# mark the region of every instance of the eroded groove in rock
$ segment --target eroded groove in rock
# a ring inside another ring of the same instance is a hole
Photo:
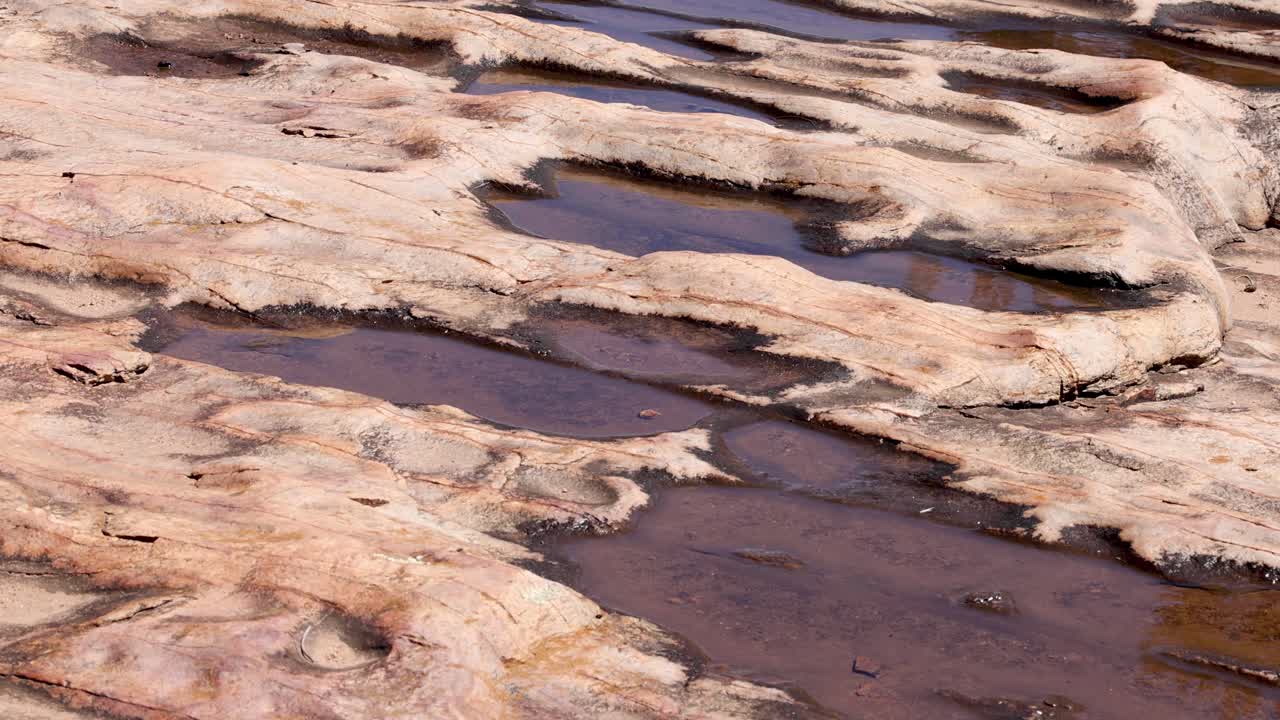
[[[591,245],[636,256],[657,252],[682,251],[779,256],[824,278],[896,288],[922,299],[995,311],[1038,312],[1141,304],[1142,293],[1080,287],[1005,271],[993,266],[920,251],[935,248],[947,249],[949,244],[917,241],[898,250],[866,250],[850,253],[837,228],[878,212],[880,208],[852,208],[837,204],[702,188],[683,188],[673,183],[651,182],[621,174],[571,167],[546,171],[545,195],[487,192],[481,196],[499,208],[516,227],[539,236]],[[662,217],[661,227],[651,220]]]
[[[618,6],[583,3],[538,2],[532,6],[538,10],[553,12],[560,19],[543,21],[561,25],[581,23],[582,28],[604,34],[622,41],[644,45],[660,52],[696,60],[714,60],[716,55],[674,36],[692,29],[710,28],[715,26],[682,18],[667,17],[662,14],[633,10]]]
[[[1014,50],[1053,49],[1077,54],[1116,58],[1129,58],[1159,61],[1180,72],[1247,89],[1270,92],[1280,86],[1280,68],[1274,60],[1253,58],[1246,55],[1215,50],[1194,44],[1180,44],[1167,39],[1089,28],[1065,28],[1054,30],[976,30],[963,33],[960,38],[1002,48]]]
[[[465,92],[475,95],[492,95],[502,93],[524,91],[553,92],[605,103],[628,103],[666,112],[721,112],[777,125],[774,118],[743,106],[669,90],[648,88],[642,85],[633,85],[623,82],[612,82],[543,70],[526,70],[511,68],[486,72],[468,86]]]

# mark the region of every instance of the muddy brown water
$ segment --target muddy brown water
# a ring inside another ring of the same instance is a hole
[[[850,508],[774,491],[707,487],[665,490],[629,533],[615,538],[565,542],[558,550],[579,569],[574,586],[614,610],[647,618],[693,642],[718,670],[799,688],[842,716],[875,718],[1046,717],[1131,718],[1149,713],[1160,718],[1275,718],[1280,711],[1280,691],[1244,676],[1227,677],[1177,660],[1179,655],[1206,657],[1225,654],[1238,664],[1253,660],[1275,669],[1280,616],[1274,591],[1235,595],[1172,586],[1108,560],[1041,549],[868,508]],[[984,609],[975,600],[996,593],[1009,597],[1015,610],[1007,614]],[[748,560],[762,551],[791,558],[791,568]],[[999,712],[1007,707],[1038,708],[1045,714]]]
[[[632,0],[621,4],[629,10],[564,3],[536,3],[542,7],[553,7],[558,11],[579,17],[615,13],[628,13],[624,15],[613,15],[613,24],[625,28],[633,22],[645,26],[658,22],[655,18],[667,16],[663,30],[668,32],[729,24],[755,26],[797,35],[846,40],[907,39],[954,39],[956,30],[939,25],[855,17],[807,4],[772,0]],[[642,39],[630,39],[645,44]]]
[[[637,436],[689,428],[716,410],[713,403],[639,382],[552,362],[439,333],[343,325],[306,325],[290,330],[226,323],[225,316],[213,322],[179,312],[164,318],[145,341],[147,347],[171,356],[217,365],[231,370],[276,376],[293,383],[340,388],[406,405],[451,405],[494,423],[558,435],[589,438]]]
[[[1250,59],[1187,44],[1116,32],[1049,30],[1023,30],[966,31],[962,35],[963,39],[1007,49],[1019,50],[1034,49],[1053,49],[1079,54],[1119,58],[1141,58],[1161,61],[1182,72],[1243,87],[1262,88],[1280,88],[1280,63]]]
[[[127,75],[149,75],[201,79],[221,79],[250,74],[262,62],[246,56],[240,56],[228,49],[203,53],[192,50],[178,50],[171,46],[163,47],[149,44],[137,39],[112,35],[99,35],[83,40],[79,51],[81,55],[104,65],[114,74]]]
[[[1275,670],[1280,664],[1280,592],[1264,590],[1241,592],[1179,587],[1113,560],[1002,539],[927,518],[979,525],[983,501],[938,488],[913,495],[902,474],[924,464],[870,443],[832,436],[771,420],[729,432],[726,452],[780,486],[775,488],[706,487],[662,489],[631,530],[611,538],[561,539],[551,552],[572,567],[570,584],[613,610],[646,618],[688,639],[705,657],[710,669],[794,689],[848,718],[1130,718],[1134,717],[1252,719],[1280,717],[1280,688],[1225,667]],[[875,488],[869,505],[814,500],[813,489]],[[898,483],[895,513],[880,509],[885,492]],[[974,504],[970,511],[951,512],[951,502]]]
[[[815,241],[803,228],[814,214],[830,211],[813,203],[789,202],[767,195],[700,190],[569,166],[557,171],[548,197],[489,194],[486,199],[501,210],[516,227],[536,235],[597,246],[635,256],[669,250],[770,255],[781,257],[824,277],[901,289],[925,299],[986,309],[1029,312],[1103,306],[1120,299],[1115,294],[1022,275],[988,265],[920,252],[898,251],[871,251],[836,257],[808,249]]]
[[[514,68],[501,68],[485,72],[467,87],[466,93],[476,95],[490,95],[516,91],[552,92],[604,103],[626,103],[644,106],[658,111],[690,113],[715,112],[730,114],[774,124],[779,120],[766,113],[754,110],[742,104],[725,102],[692,94],[620,81],[536,69]]]
[[[1268,11],[1261,8],[1260,3],[1255,9],[1229,8],[1221,4],[1211,4],[1206,1],[1174,5],[1168,5],[1158,8],[1154,20],[1156,27],[1203,24],[1225,29],[1253,31],[1280,30],[1280,6],[1274,6]]]
[[[444,74],[451,68],[451,58],[445,46],[400,36],[377,36],[349,28],[331,29],[303,28],[249,18],[214,18],[200,21],[176,20],[162,17],[149,22],[135,35],[97,35],[80,42],[74,49],[80,55],[104,65],[114,74],[207,79],[227,78],[250,73],[263,62],[253,54],[274,52],[285,44],[302,43],[308,51],[357,57],[381,63],[397,65],[432,74]]]
[[[846,505],[887,510],[967,527],[984,528],[997,532],[1022,532],[1033,524],[1023,515],[1026,508],[992,501],[948,486],[950,467],[896,449],[894,445],[780,419],[741,419],[721,425],[717,437],[723,463],[738,475],[760,485],[780,488],[790,493]]]
[[[1246,87],[1280,89],[1280,63],[1237,55],[1192,43],[1160,39],[1135,33],[1098,29],[1042,29],[1029,26],[1026,21],[989,18],[977,27],[951,27],[947,25],[856,17],[802,3],[779,0],[637,0],[623,4],[627,9],[572,3],[538,3],[569,15],[601,18],[598,30],[622,39],[695,59],[712,59],[709,54],[691,54],[689,46],[673,42],[669,35],[680,31],[739,25],[753,26],[804,36],[836,40],[886,40],[901,39],[968,40],[1008,49],[1053,49],[1094,56],[1155,59],[1187,73]],[[1185,14],[1190,22],[1206,21],[1241,29],[1268,29],[1280,26],[1276,14],[1206,12],[1199,15],[1176,8],[1169,12]],[[1004,91],[1021,97],[1020,102],[1051,102],[1056,93],[1026,93],[1026,87],[1010,86]],[[650,27],[668,37],[641,31]]]

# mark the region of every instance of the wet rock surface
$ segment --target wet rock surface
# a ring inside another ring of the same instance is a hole
[[[496,424],[573,437],[618,437],[686,430],[714,411],[714,404],[650,386],[536,359],[514,349],[506,350],[438,332],[328,324],[274,329],[248,324],[215,325],[184,314],[161,319],[143,345],[166,355],[211,364],[237,371],[272,375],[292,383],[339,388],[381,398],[402,406],[449,405]]]
[[[23,717],[819,717],[827,712],[880,717],[1274,716],[1280,412],[1275,254],[1280,135],[1275,13],[1256,0],[1128,5],[922,0],[907,8],[866,0],[808,3],[644,0],[631,7],[455,0],[425,4],[234,0],[213,6],[158,0],[103,6],[12,0],[0,9],[0,397],[5,442],[0,457],[0,712]]]
[[[661,491],[634,530],[615,538],[574,540],[562,544],[557,552],[577,568],[570,583],[614,610],[647,617],[691,640],[717,667],[761,681],[796,685],[844,717],[917,718],[923,713],[951,718],[966,708],[981,717],[1121,717],[1145,711],[1172,718],[1199,718],[1230,708],[1238,717],[1263,718],[1276,711],[1280,698],[1262,679],[1238,682],[1200,679],[1192,668],[1163,661],[1168,646],[1201,653],[1211,641],[1242,667],[1268,632],[1271,590],[1221,591],[1177,587],[1105,556],[1091,557],[1040,548],[908,516],[845,506],[761,489],[683,488]],[[767,556],[803,559],[801,566],[743,561],[739,544],[751,542],[768,549]],[[1214,631],[1194,620],[1202,611],[1229,617],[1235,632]],[[1000,592],[968,590],[980,583],[1001,583]]]

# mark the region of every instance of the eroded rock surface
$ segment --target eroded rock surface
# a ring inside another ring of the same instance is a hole
[[[1081,524],[1116,528],[1139,556],[1172,569],[1211,558],[1272,573],[1280,564],[1280,511],[1274,497],[1280,458],[1280,329],[1269,304],[1276,290],[1274,223],[1280,219],[1280,103],[1274,95],[1185,75],[1157,62],[937,41],[821,43],[746,29],[704,29],[687,38],[733,59],[698,60],[521,15],[522,5],[461,0],[420,5],[231,0],[215,6],[156,0],[109,7],[19,0],[0,10],[0,398],[8,444],[0,454],[0,554],[81,578],[89,605],[53,603],[0,651],[0,676],[75,706],[135,717],[451,717],[772,717],[813,712],[778,690],[699,673],[678,661],[679,645],[651,625],[606,613],[579,594],[517,566],[539,558],[517,542],[527,526],[606,530],[623,525],[648,498],[637,476],[731,480],[705,458],[712,442],[704,428],[622,440],[571,439],[494,426],[449,407],[405,408],[341,390],[301,386],[143,352],[138,312],[192,301],[256,318],[275,307],[392,312],[491,340],[521,346],[547,310],[569,305],[727,325],[762,335],[767,353],[839,369],[767,392],[728,380],[696,388],[758,405],[783,405],[952,464],[959,487],[1028,506],[1045,541]],[[1131,307],[1036,314],[991,312],[919,299],[892,289],[822,278],[782,258],[677,251],[636,256],[514,231],[472,192],[485,183],[537,192],[536,170],[551,161],[628,167],[651,176],[823,199],[844,210],[829,222],[834,252],[916,248],[1132,292]],[[808,122],[777,125],[717,113],[675,114],[542,92],[463,95],[466,80],[490,65],[541,66],[753,104]],[[1095,20],[1264,56],[1276,54],[1273,29],[1247,30],[1211,15],[1179,20],[1179,3],[1144,2],[1112,14],[1093,4],[1000,3],[1000,14]],[[948,22],[993,11],[992,2],[953,0],[893,10]],[[1220,7],[1270,22],[1262,5],[1241,0]],[[1035,97],[1106,106],[1087,114]],[[848,9],[885,12],[878,4],[840,0]]]
[[[515,565],[537,558],[520,546],[494,538],[532,521],[605,527],[626,517],[646,496],[628,476],[644,468],[687,478],[720,474],[693,454],[707,443],[702,430],[622,441],[585,442],[496,429],[448,407],[408,410],[346,392],[297,386],[137,352],[129,342],[141,327],[132,319],[86,322],[60,316],[54,329],[10,320],[0,324],[7,445],[3,461],[5,556],[52,561],[61,572],[81,578],[70,590],[41,575],[0,574],[5,620],[0,671],[74,704],[130,716],[388,717],[403,713],[503,716],[518,707],[533,715],[561,715],[564,706],[645,715],[749,715],[765,707],[794,705],[780,692],[691,675],[651,648],[672,642],[641,622],[606,615],[588,599]],[[145,374],[117,383],[89,386],[59,374],[43,351],[72,343],[100,364],[149,367]],[[556,486],[599,490],[581,501],[554,491]],[[559,658],[567,645],[582,661],[572,665]],[[625,696],[599,683],[628,683]]]

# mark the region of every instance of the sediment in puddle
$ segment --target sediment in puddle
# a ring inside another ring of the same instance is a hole
[[[549,24],[580,26],[587,30],[607,35],[621,41],[639,44],[669,54],[694,60],[711,60],[715,58],[714,54],[698,47],[671,38],[669,34],[716,27],[711,24],[649,12],[614,6],[576,3],[537,2],[533,7],[551,12],[565,19],[538,19]]]
[[[559,240],[587,244],[635,256],[671,250],[780,256],[823,277],[900,289],[924,299],[990,310],[1029,312],[1106,307],[1134,299],[1123,294],[1022,275],[982,263],[912,250],[874,250],[845,255],[816,252],[828,243],[829,225],[849,210],[833,204],[754,193],[693,189],[607,171],[568,166],[547,171],[546,196],[534,197],[491,191],[483,195],[518,228],[530,233]]]
[[[1010,101],[1056,111],[1079,114],[1089,114],[1107,111],[1122,106],[1126,101],[1104,97],[1093,97],[1072,89],[1043,85],[997,80],[967,73],[953,72],[944,74],[943,78],[950,89],[992,99]]]
[[[1029,526],[1020,509],[948,488],[945,468],[881,443],[816,430],[740,408],[738,421],[708,419],[723,467],[765,487],[653,488],[657,501],[624,534],[597,540],[554,539],[554,552],[577,568],[572,584],[614,610],[643,617],[685,636],[712,660],[711,669],[800,689],[840,712],[891,718],[958,712],[960,700],[977,707],[1031,706],[1063,699],[1108,713],[1130,713],[1150,706],[1184,718],[1225,706],[1270,710],[1276,693],[1247,673],[1208,683],[1186,698],[1189,658],[1237,659],[1243,668],[1268,667],[1258,659],[1270,618],[1264,607],[1231,628],[1229,642],[1202,619],[1212,606],[1249,603],[1245,593],[1174,586],[1120,563],[975,533],[973,528],[1017,531]],[[741,361],[724,352],[736,342],[748,353],[752,346],[728,329],[690,327],[681,332],[620,332],[602,342],[590,319],[567,314],[548,326],[547,337],[568,337],[555,350],[576,353],[588,371],[436,334],[329,326],[278,328],[215,327],[187,318],[153,330],[148,343],[172,355],[285,377],[291,381],[344,387],[401,401],[419,391],[452,393],[446,401],[477,413],[476,402],[495,402],[510,424],[551,432],[566,429],[561,423],[590,422],[590,435],[577,423],[562,434],[609,436],[659,431],[668,414],[639,419],[632,411],[666,391],[605,373],[646,373],[658,383],[716,378],[751,383],[754,354]],[[990,613],[965,599],[983,593],[1009,598],[1013,613]],[[593,378],[639,386],[640,402],[616,398]]]
[[[553,357],[591,370],[669,386],[722,387],[758,395],[770,396],[795,385],[846,380],[849,371],[837,364],[774,354],[762,350],[770,339],[751,330],[655,316],[632,316],[589,307],[557,305],[538,308],[528,321],[514,329],[517,337]]]

